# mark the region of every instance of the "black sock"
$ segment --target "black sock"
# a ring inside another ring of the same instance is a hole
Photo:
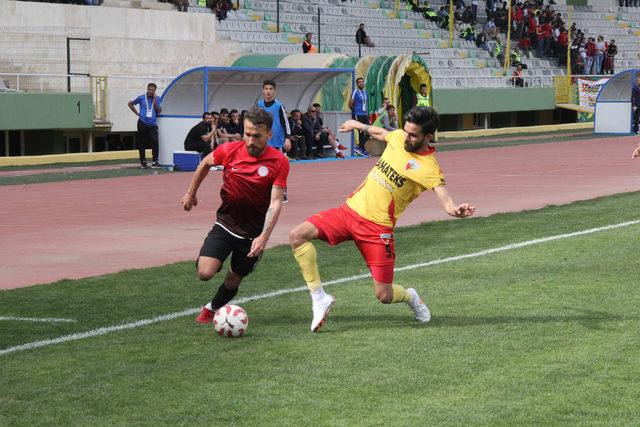
[[[230,302],[236,295],[238,291],[238,288],[230,289],[227,288],[223,282],[218,289],[217,294],[212,298],[211,304],[213,311],[215,311]]]

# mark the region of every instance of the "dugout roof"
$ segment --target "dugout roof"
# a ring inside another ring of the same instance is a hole
[[[203,66],[186,71],[174,79],[167,87],[161,97],[163,109],[161,116],[168,117],[201,117],[204,111],[218,111],[222,108],[243,110],[251,108],[261,98],[262,80],[271,79],[277,83],[276,97],[290,110],[297,108],[306,111],[307,107],[314,102],[314,98],[326,82],[337,77],[343,77],[344,84],[351,85],[354,79],[353,68],[267,68],[245,67],[215,67]]]
[[[633,113],[631,101],[631,94],[637,76],[640,72],[638,69],[633,69],[622,72],[615,75],[608,80],[600,90],[596,99],[594,118],[594,133],[599,134],[629,134],[633,133]]]

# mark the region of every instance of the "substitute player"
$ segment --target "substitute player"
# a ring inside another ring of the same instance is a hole
[[[212,166],[224,165],[223,182],[220,193],[222,202],[217,211],[215,223],[205,240],[196,262],[198,278],[204,281],[210,280],[220,271],[225,260],[231,255],[231,266],[213,299],[204,307],[196,320],[201,323],[211,323],[215,311],[230,302],[238,292],[238,287],[243,278],[251,273],[259,261],[280,214],[289,171],[289,162],[281,152],[266,143],[271,136],[272,116],[256,107],[244,117],[244,141],[231,142],[220,145],[209,155],[204,158],[195,172],[188,190],[182,198],[181,204],[186,211],[190,211],[198,202],[196,195],[199,188]]]
[[[456,205],[447,192],[444,177],[435,156],[435,148],[430,146],[439,123],[439,116],[432,107],[416,107],[409,111],[405,119],[404,129],[390,132],[383,128],[373,127],[350,119],[340,127],[339,132],[348,132],[356,129],[369,133],[373,138],[386,141],[387,145],[383,154],[361,185],[353,192],[342,206],[315,214],[294,228],[289,235],[294,254],[311,293],[313,314],[311,329],[314,333],[321,328],[335,299],[323,291],[317,265],[317,254],[311,240],[321,239],[333,246],[347,240],[353,240],[367,263],[373,279],[376,297],[384,304],[404,302],[408,304],[418,321],[427,322],[431,319],[429,309],[413,288],[406,289],[393,283],[395,257],[393,232],[397,220],[411,202],[426,190],[433,190],[444,209],[450,215],[463,218],[474,214],[475,208],[467,203]]]

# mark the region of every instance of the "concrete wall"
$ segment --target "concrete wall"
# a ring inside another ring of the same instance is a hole
[[[555,110],[555,95],[554,88],[518,88],[486,89],[433,89],[433,103],[440,114],[488,113],[497,112],[540,110]]]
[[[93,125],[93,103],[91,94],[85,93],[0,93],[0,130],[47,129],[90,129]]]
[[[26,34],[50,34],[51,41],[58,47],[62,39],[66,39],[65,30],[68,36],[83,35],[91,39],[86,69],[91,75],[136,77],[151,76],[174,77],[191,68],[204,65],[221,66],[228,63],[243,50],[237,42],[217,41],[215,30],[215,20],[214,15],[126,8],[100,7],[0,0],[0,32],[16,31],[16,43],[12,44],[11,54],[0,52],[0,73],[42,73],[42,60],[34,56],[34,50],[23,43],[29,37],[20,37],[20,32]],[[114,92],[109,98],[111,116],[109,118],[114,125],[113,130],[118,132],[135,130],[135,118],[126,107],[127,101],[144,92],[148,78],[135,79],[135,88],[130,80],[109,78],[109,90]],[[47,52],[44,60],[56,69],[49,73],[59,73],[66,63],[65,49],[56,48]],[[39,36],[41,44],[44,37]]]

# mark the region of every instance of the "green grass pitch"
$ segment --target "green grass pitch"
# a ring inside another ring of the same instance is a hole
[[[396,283],[417,289],[431,307],[432,322],[418,325],[405,305],[385,306],[376,301],[369,279],[358,279],[325,288],[338,299],[324,329],[318,334],[310,334],[311,307],[306,290],[242,303],[250,318],[249,330],[242,339],[217,338],[212,327],[196,324],[193,315],[64,343],[0,355],[0,425],[410,425],[639,424],[640,330],[639,247],[640,225],[629,226],[546,242],[486,255],[397,272]],[[0,351],[23,344],[137,321],[199,307],[211,297],[223,277],[204,284],[196,279],[192,261],[167,266],[0,292],[0,316],[73,318],[76,323],[43,323],[0,321]],[[397,267],[477,252],[515,243],[639,219],[640,193],[631,193],[533,211],[432,223],[396,230]],[[257,270],[241,287],[238,298],[301,287],[304,283],[288,247],[269,249]],[[325,282],[367,272],[352,243],[332,248],[318,243],[320,270]]]

